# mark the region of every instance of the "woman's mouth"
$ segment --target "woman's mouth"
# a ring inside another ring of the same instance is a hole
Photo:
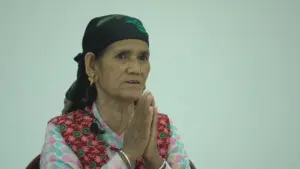
[[[140,82],[136,80],[128,80],[130,81],[126,81],[126,83],[133,84],[140,84]]]

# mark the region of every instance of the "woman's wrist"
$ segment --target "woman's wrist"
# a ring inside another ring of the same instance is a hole
[[[124,151],[120,150],[118,152],[121,158],[126,165],[127,169],[131,169],[132,163],[134,162],[134,158],[130,156],[130,155],[125,153]]]
[[[137,157],[133,156],[129,153],[125,152],[127,151],[122,151],[120,152],[124,155],[122,156],[126,156],[125,159],[127,156],[128,159],[126,160],[129,160],[129,163],[132,164],[137,160]]]
[[[165,168],[164,164],[165,166],[165,161],[162,157],[158,155],[156,158],[149,159],[148,162],[149,164],[150,162],[151,168],[156,169],[163,169]]]

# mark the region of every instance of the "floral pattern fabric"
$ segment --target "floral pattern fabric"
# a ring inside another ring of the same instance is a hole
[[[54,122],[50,122],[47,127],[46,132],[45,141],[41,155],[40,167],[43,169],[79,169],[100,168],[95,166],[97,164],[92,162],[88,165],[84,165],[81,163],[82,159],[80,158],[88,158],[84,160],[89,160],[89,158],[93,158],[97,162],[105,161],[100,169],[117,169],[126,168],[125,164],[117,152],[109,147],[113,147],[121,149],[123,145],[123,135],[118,135],[112,131],[106,123],[102,119],[95,105],[92,108],[92,112],[96,119],[100,121],[102,128],[106,131],[100,138],[104,140],[106,145],[98,145],[99,142],[95,141],[88,142],[87,145],[76,151],[76,145],[71,147],[62,135],[60,131],[68,130],[65,125],[61,125],[57,126]],[[166,169],[171,168],[177,168],[188,169],[190,168],[187,154],[181,141],[180,136],[171,120],[168,126],[170,132],[169,143],[167,149],[161,149],[161,151],[168,151],[159,153],[165,153],[165,159],[167,163]],[[98,150],[103,148],[106,153],[101,156],[93,157],[85,156],[84,153],[92,150],[97,151],[97,149],[90,149],[94,146],[98,146]],[[89,139],[81,135],[88,132],[88,130],[82,130],[82,132],[74,131],[65,131],[73,133],[66,139],[75,139],[79,137],[82,140]],[[132,168],[145,168],[137,164],[132,164]],[[165,138],[166,136],[162,131],[161,137]]]

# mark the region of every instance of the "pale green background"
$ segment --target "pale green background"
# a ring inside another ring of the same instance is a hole
[[[150,34],[152,71],[147,86],[154,94],[161,112],[169,114],[178,126],[189,155],[199,169],[300,169],[300,35],[300,0],[294,0],[246,0],[224,1],[220,0],[194,1],[157,0],[139,1],[104,0],[92,1],[59,0],[47,1],[36,0],[18,1],[0,1],[1,68],[0,109],[1,114],[0,125],[1,129],[0,150],[0,168],[11,169],[24,168],[32,158],[40,152],[43,143],[46,124],[50,118],[60,114],[63,104],[64,94],[75,78],[77,66],[72,59],[81,49],[81,40],[86,24],[93,17],[111,13],[119,13],[132,15],[141,18]]]

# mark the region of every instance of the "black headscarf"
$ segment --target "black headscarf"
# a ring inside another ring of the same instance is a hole
[[[108,46],[113,43],[117,41],[128,39],[138,39],[144,41],[149,44],[149,39],[148,34],[145,29],[142,23],[139,19],[133,17],[117,14],[109,15],[93,18],[88,24],[85,31],[82,42],[82,51],[84,52],[78,54],[74,59],[78,64],[77,78],[75,81],[67,91],[65,97],[65,106],[63,110],[63,114],[78,109],[82,109],[87,106],[90,106],[95,100],[97,95],[96,91],[95,86],[90,86],[85,70],[84,57],[86,53],[91,52],[96,54],[104,50]]]

